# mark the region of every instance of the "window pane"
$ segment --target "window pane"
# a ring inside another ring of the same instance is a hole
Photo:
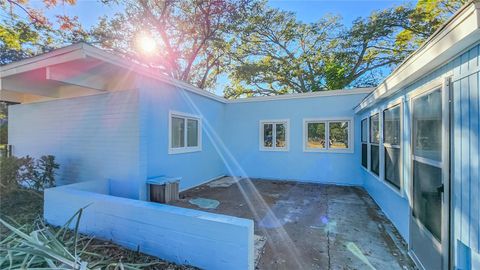
[[[384,111],[384,117],[383,119],[384,123],[383,128],[384,126],[384,142],[393,145],[400,145],[400,106],[396,106],[391,108]]]
[[[368,164],[368,152],[367,154],[368,149],[367,144],[362,144],[362,166],[366,168],[367,168]]]
[[[318,148],[320,149],[325,148],[325,123],[307,123],[307,143],[306,147],[309,148]]]
[[[363,142],[367,142],[367,119],[363,119],[361,122],[361,141]]]
[[[172,132],[171,136],[172,144],[172,148],[175,148],[184,147],[184,135],[185,119],[182,118],[172,117]]]
[[[379,143],[379,114],[376,114],[370,117],[370,142],[373,143]]]
[[[374,174],[379,175],[379,146],[377,145],[371,145],[371,170]]]
[[[193,147],[198,146],[198,120],[190,119],[188,119],[187,122],[187,146],[189,147]]]
[[[442,117],[442,112],[441,91],[439,89],[419,98],[415,99],[413,103],[413,118],[414,132],[413,136],[414,140],[414,155],[423,157],[439,161],[441,161]]]
[[[348,148],[348,123],[347,121],[344,121],[340,122],[330,122],[329,125],[329,146],[330,148],[339,149],[344,149]]]
[[[286,131],[285,124],[279,123],[277,124],[276,125],[276,147],[286,147]]]
[[[399,148],[395,148],[385,147],[385,180],[386,180],[398,188],[400,188],[400,150]]]
[[[442,194],[438,189],[442,183],[441,175],[442,176],[440,168],[414,161],[413,166],[414,173],[413,178],[413,214],[437,239],[441,241],[442,207]]]
[[[263,124],[263,143],[264,147],[271,147],[273,146],[272,141],[273,143],[273,124]]]

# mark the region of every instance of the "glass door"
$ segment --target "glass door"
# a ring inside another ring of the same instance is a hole
[[[448,220],[445,216],[445,207],[448,207],[448,198],[445,198],[444,177],[449,173],[444,171],[444,166],[447,161],[444,157],[445,151],[449,151],[447,140],[448,131],[444,115],[445,107],[442,96],[442,87],[416,97],[412,101],[412,165],[411,185],[412,196],[410,226],[410,248],[415,259],[426,269],[443,269],[448,261],[443,259],[448,239],[443,239],[444,231],[448,226]]]

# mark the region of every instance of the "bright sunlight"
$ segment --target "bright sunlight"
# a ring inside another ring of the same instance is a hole
[[[141,33],[141,34],[137,36],[136,42],[136,46],[140,53],[144,54],[145,55],[152,55],[155,51],[157,47],[156,41],[155,41],[153,37],[145,33]]]

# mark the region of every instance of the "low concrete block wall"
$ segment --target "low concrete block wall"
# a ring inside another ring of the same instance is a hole
[[[254,269],[254,238],[254,226],[251,220],[187,209],[155,203],[124,198],[107,195],[109,181],[100,182],[96,181],[52,188],[45,191],[44,216],[48,223],[61,226],[79,209],[88,205],[83,213],[80,225],[80,232],[104,239],[110,240],[123,246],[134,250],[138,248],[141,252],[180,264],[187,264],[206,269]]]

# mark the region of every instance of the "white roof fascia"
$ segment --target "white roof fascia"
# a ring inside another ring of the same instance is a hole
[[[228,103],[235,103],[256,102],[261,102],[279,100],[302,99],[308,98],[323,97],[338,96],[349,95],[364,94],[368,94],[372,92],[375,88],[356,88],[352,89],[348,89],[332,90],[303,93],[288,94],[272,96],[253,97],[228,100]]]

